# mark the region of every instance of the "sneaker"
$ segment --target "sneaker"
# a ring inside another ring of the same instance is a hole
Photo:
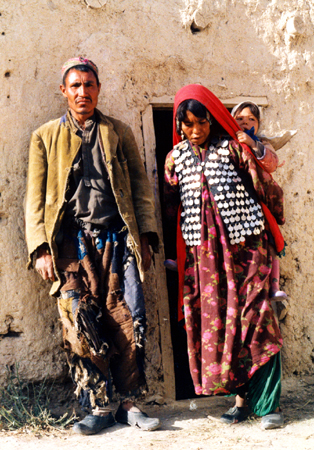
[[[122,405],[120,405],[115,416],[116,421],[123,424],[127,424],[131,426],[139,428],[145,431],[151,431],[155,430],[160,427],[160,422],[158,418],[149,418],[147,414],[141,411],[135,412],[125,410]]]
[[[284,417],[282,411],[278,411],[280,412],[274,412],[266,415],[262,417],[261,424],[261,428],[265,430],[278,428],[283,426],[284,424]]]

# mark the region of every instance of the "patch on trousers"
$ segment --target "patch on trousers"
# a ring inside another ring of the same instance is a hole
[[[135,342],[136,346],[140,349],[144,348],[145,336],[146,325],[145,322],[146,322],[145,317],[137,317],[136,319],[135,317],[133,324],[134,328]]]
[[[77,300],[73,297],[68,297],[64,298],[60,297],[58,300],[58,308],[62,325],[62,329],[64,350],[72,352],[84,358],[90,356],[90,350],[87,342],[85,339],[81,339],[78,335],[77,329],[75,328],[73,316],[73,303]]]
[[[58,300],[58,304],[61,321],[63,325],[63,334],[64,348],[82,357],[87,357],[92,355],[104,358],[109,350],[109,346],[103,334],[99,320],[101,313],[99,307],[90,299],[85,302],[79,300],[81,294],[80,290],[73,290],[65,292],[61,292],[61,296]]]
[[[97,406],[104,406],[108,404],[109,400],[107,390],[107,382],[100,373],[95,372],[95,370],[89,370],[88,365],[84,366],[84,362],[80,359],[77,359],[72,361],[71,368],[72,376],[76,386],[75,394],[78,398],[84,396],[88,395],[89,405],[81,405],[94,408]]]
[[[75,316],[75,324],[79,335],[85,338],[89,346],[90,350],[92,354],[98,356],[105,357],[109,349],[109,345],[105,336],[103,332],[103,327],[98,320],[101,318],[102,314],[99,307],[88,298],[87,301],[88,302],[80,301]]]

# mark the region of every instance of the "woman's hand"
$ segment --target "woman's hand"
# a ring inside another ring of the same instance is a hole
[[[151,252],[149,244],[147,235],[146,234],[142,234],[140,237],[141,247],[141,252],[143,267],[144,272],[148,271],[150,267],[151,263]]]
[[[236,132],[237,138],[240,143],[243,143],[247,145],[251,148],[254,148],[255,146],[255,141],[243,131],[240,130]]]
[[[52,281],[55,281],[55,276],[53,268],[52,256],[49,254],[45,248],[39,248],[37,252],[37,257],[35,265],[35,270],[41,275],[44,280],[48,279]]]

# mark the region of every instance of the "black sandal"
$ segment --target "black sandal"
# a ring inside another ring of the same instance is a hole
[[[249,408],[247,407],[240,407],[234,406],[221,416],[220,421],[227,424],[235,424],[243,421],[246,420],[250,413]]]

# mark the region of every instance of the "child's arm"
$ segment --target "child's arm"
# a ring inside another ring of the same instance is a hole
[[[255,141],[243,131],[239,131],[236,133],[238,139],[240,143],[243,143],[249,146],[252,150],[255,156],[259,161],[263,167],[266,172],[270,173],[274,172],[278,166],[278,157],[274,149],[271,144],[264,142]]]
[[[265,149],[265,154],[264,158],[260,161],[263,165],[265,170],[269,173],[275,172],[279,164],[279,160],[275,150],[274,149],[272,145],[268,142],[262,140],[259,144],[261,144]]]

